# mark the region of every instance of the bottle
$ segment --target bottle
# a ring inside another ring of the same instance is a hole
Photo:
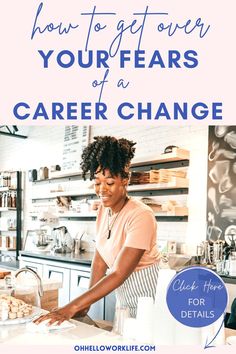
[[[9,185],[11,189],[16,189],[17,187],[17,172],[11,172],[10,177],[10,185]]]
[[[11,186],[11,174],[9,171],[7,174],[7,187],[10,188]]]
[[[74,252],[75,256],[76,255],[80,253],[80,241],[81,240],[77,239],[75,241]]]
[[[6,301],[2,301],[1,303],[0,310],[0,318],[2,321],[6,321],[8,318],[8,313],[9,313],[8,309],[8,305]]]
[[[7,208],[7,194],[5,191],[2,195],[2,206],[3,208]]]
[[[11,202],[11,193],[7,193],[7,207],[10,208],[12,207]]]
[[[12,191],[14,192],[11,192],[11,206],[12,208],[16,208],[16,192]]]
[[[6,172],[4,172],[3,175],[3,187],[7,187],[7,181]]]

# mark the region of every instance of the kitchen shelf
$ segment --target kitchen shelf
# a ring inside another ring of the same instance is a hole
[[[127,189],[130,196],[139,197],[148,197],[168,195],[184,195],[188,193],[189,182],[187,178],[172,177],[171,181],[167,183],[159,183],[137,184],[129,185]],[[174,168],[185,168],[189,166],[189,152],[186,150],[175,148],[172,152],[152,157],[145,161],[142,159],[134,161],[131,166],[131,170],[136,171],[145,171],[153,169]],[[90,199],[97,199],[96,195],[93,188],[90,188],[90,185],[84,185],[84,188],[80,188],[58,192],[37,193],[31,198],[33,203],[42,200],[52,201],[59,197],[74,197],[77,199],[89,198]],[[40,183],[48,184],[59,180],[65,182],[82,179],[82,171],[58,171],[51,173],[50,178],[46,180],[34,181],[33,185]],[[66,213],[58,214],[59,219],[94,221],[97,215],[93,214],[82,214],[67,212]],[[161,212],[154,214],[158,221],[175,222],[188,221],[188,215],[174,215]],[[38,217],[37,211],[36,213],[31,213],[31,217]]]
[[[75,171],[59,171],[51,172],[50,175],[50,180],[55,179],[60,179],[66,177],[78,176],[82,176],[82,170],[75,170],[77,171],[73,170]]]
[[[11,191],[18,191],[14,188],[6,187],[0,187],[0,192]]]
[[[74,191],[67,191],[65,192],[52,193],[45,195],[47,194],[43,195],[42,194],[37,196],[37,195],[32,196],[31,200],[39,200],[46,199],[50,200],[54,199],[58,197],[68,196],[72,197],[85,196],[91,196],[92,199],[96,195],[94,191],[86,191],[82,192]]]
[[[91,213],[89,212],[88,214],[80,213],[71,213],[67,212],[69,213],[59,213],[57,216],[60,218],[96,218],[96,213]]]
[[[57,181],[58,180],[62,181],[65,180],[82,180],[82,171],[70,171],[72,172],[66,171],[55,171],[57,172],[50,173],[50,177],[46,179],[32,181],[34,182],[31,183],[35,184],[39,184],[52,183]]]
[[[62,213],[57,215],[59,216],[57,217],[62,218],[78,218],[76,219],[85,218],[83,219],[90,218],[96,218],[96,213],[83,214],[81,213]],[[169,212],[161,212],[159,213],[154,213],[155,217],[162,218],[174,218],[172,219],[179,218],[188,218],[188,216],[186,215],[176,215],[172,214]]]
[[[190,156],[189,151],[182,149],[174,148],[172,152],[163,154],[156,156],[150,157],[146,161],[144,157],[137,159],[135,159],[131,165],[131,170],[143,170],[150,166],[150,170],[151,169],[179,167],[185,167],[189,165],[189,160]],[[33,181],[34,184],[41,183],[49,183],[59,179],[82,179],[82,170],[78,170],[76,171],[56,171],[50,173],[50,178],[43,180],[39,180]]]
[[[95,195],[95,193],[93,189],[87,189],[85,190],[80,192],[76,191],[67,191],[55,193],[54,192],[50,193],[50,197],[52,198],[52,197],[54,198],[62,196],[72,196],[70,197],[77,196],[81,196],[85,195],[83,196],[90,195]]]
[[[187,222],[188,220],[188,216],[177,216],[165,215],[167,216],[159,215],[155,215],[156,218],[158,222]]]
[[[129,191],[129,196],[140,196],[141,193],[142,197],[147,197],[169,195],[181,195],[188,194],[188,188],[179,188],[177,189],[161,189],[151,190],[153,189],[147,190],[142,190],[140,193],[140,190],[133,191]]]
[[[150,157],[148,160],[144,161],[143,158],[137,159],[132,162],[131,167],[132,168],[139,166],[147,166],[160,163],[170,162],[174,162],[184,160],[189,160],[190,156],[189,151],[183,149],[175,148],[174,148],[172,152],[159,155],[160,156],[153,156],[153,158]]]
[[[96,218],[96,214],[94,213],[90,213],[86,214],[82,213],[76,213],[66,212],[64,213],[59,213],[55,214],[55,217],[62,218],[92,218]],[[37,218],[40,214],[40,212],[30,212],[30,216],[33,217]]]
[[[188,221],[188,216],[182,216],[157,214],[155,212],[155,218],[160,222],[173,222],[184,221]],[[89,215],[85,215],[81,214],[82,215],[67,215],[61,216],[58,218],[63,219],[72,220],[89,221],[94,221],[96,220],[96,216],[94,214],[93,216]]]
[[[96,219],[96,213],[90,213],[86,214],[82,213],[76,213],[66,212],[64,213],[58,213],[56,216],[60,219],[76,220],[87,221],[95,221]],[[169,213],[165,212],[161,212],[159,213],[154,213],[155,216],[158,221],[187,221],[189,216],[185,215],[176,215]],[[38,217],[39,213],[30,213],[30,216],[36,218]]]
[[[11,211],[15,211],[18,209],[14,208],[2,208],[1,206],[0,211],[1,212]]]
[[[189,183],[187,179],[181,178],[173,178],[173,182],[154,184],[156,183],[145,184],[129,185],[127,189],[130,192],[138,192],[151,191],[168,190],[168,191],[176,189],[183,189],[187,190],[188,188]],[[76,191],[75,191],[53,192],[49,194],[43,196],[42,194],[38,196],[37,195],[32,197],[33,200],[46,199],[51,199],[63,196],[71,196],[69,197],[78,196],[92,196],[96,195],[93,189],[88,189],[80,192]]]
[[[128,187],[128,191],[139,191],[152,190],[173,189],[184,188],[188,188],[189,183],[187,179],[180,178],[176,178],[172,181],[174,182],[162,183],[157,183],[159,184],[153,183],[145,184],[129,185]]]
[[[22,218],[22,172],[20,171],[12,171],[9,173],[13,173],[15,181],[14,186],[15,187],[15,183],[17,188],[6,187],[0,187],[0,192],[12,191],[16,192],[16,207],[12,208],[13,207],[0,207],[0,218],[2,213],[9,212],[13,213],[14,212],[16,223],[16,228],[10,228],[7,230],[0,230],[0,236],[4,237],[6,236],[4,236],[6,232],[14,232],[15,234],[11,234],[11,236],[16,237],[16,247],[14,248],[0,248],[0,252],[10,252],[14,251],[14,256],[10,256],[14,258],[14,262],[18,259],[19,251],[21,248]],[[0,172],[5,174],[5,171]],[[0,260],[1,258],[1,254],[0,255]],[[3,235],[1,234],[4,233]]]

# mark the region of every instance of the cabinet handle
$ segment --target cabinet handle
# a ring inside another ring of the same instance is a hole
[[[78,276],[77,279],[77,285],[78,287],[81,279],[81,276]]]
[[[62,284],[64,280],[64,276],[63,272],[56,271],[52,270],[49,270],[49,278],[51,278],[51,275],[54,273],[58,274],[62,276]]]
[[[77,278],[77,286],[79,286],[82,279],[89,280],[89,277],[83,276],[78,275]]]

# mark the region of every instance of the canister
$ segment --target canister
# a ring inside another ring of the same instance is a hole
[[[46,167],[41,167],[39,170],[39,174],[38,179],[41,180],[48,179],[48,168]]]

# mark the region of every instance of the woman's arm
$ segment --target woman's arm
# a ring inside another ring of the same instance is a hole
[[[94,285],[105,276],[106,272],[108,268],[107,264],[105,263],[103,259],[100,255],[98,251],[96,249],[93,259],[91,268],[91,272],[89,288],[90,288]]]
[[[56,322],[61,323],[65,320],[72,318],[76,313],[81,312],[90,306],[95,302],[104,297],[117,288],[124,282],[135,269],[139,262],[145,250],[128,247],[123,247],[118,256],[115,263],[112,271],[109,275],[105,276],[97,282],[98,278],[95,273],[92,277],[91,281],[93,284],[90,289],[67,305],[59,309],[37,319],[34,323],[39,323],[49,318],[49,324],[52,324]],[[98,252],[98,257],[100,257]]]
[[[91,269],[90,281],[89,285],[89,289],[105,276],[106,272],[108,268],[107,264],[104,261],[97,250],[95,250],[95,254],[93,258]],[[78,313],[79,316],[82,317],[86,315],[90,308],[90,306],[88,306],[88,307]]]

